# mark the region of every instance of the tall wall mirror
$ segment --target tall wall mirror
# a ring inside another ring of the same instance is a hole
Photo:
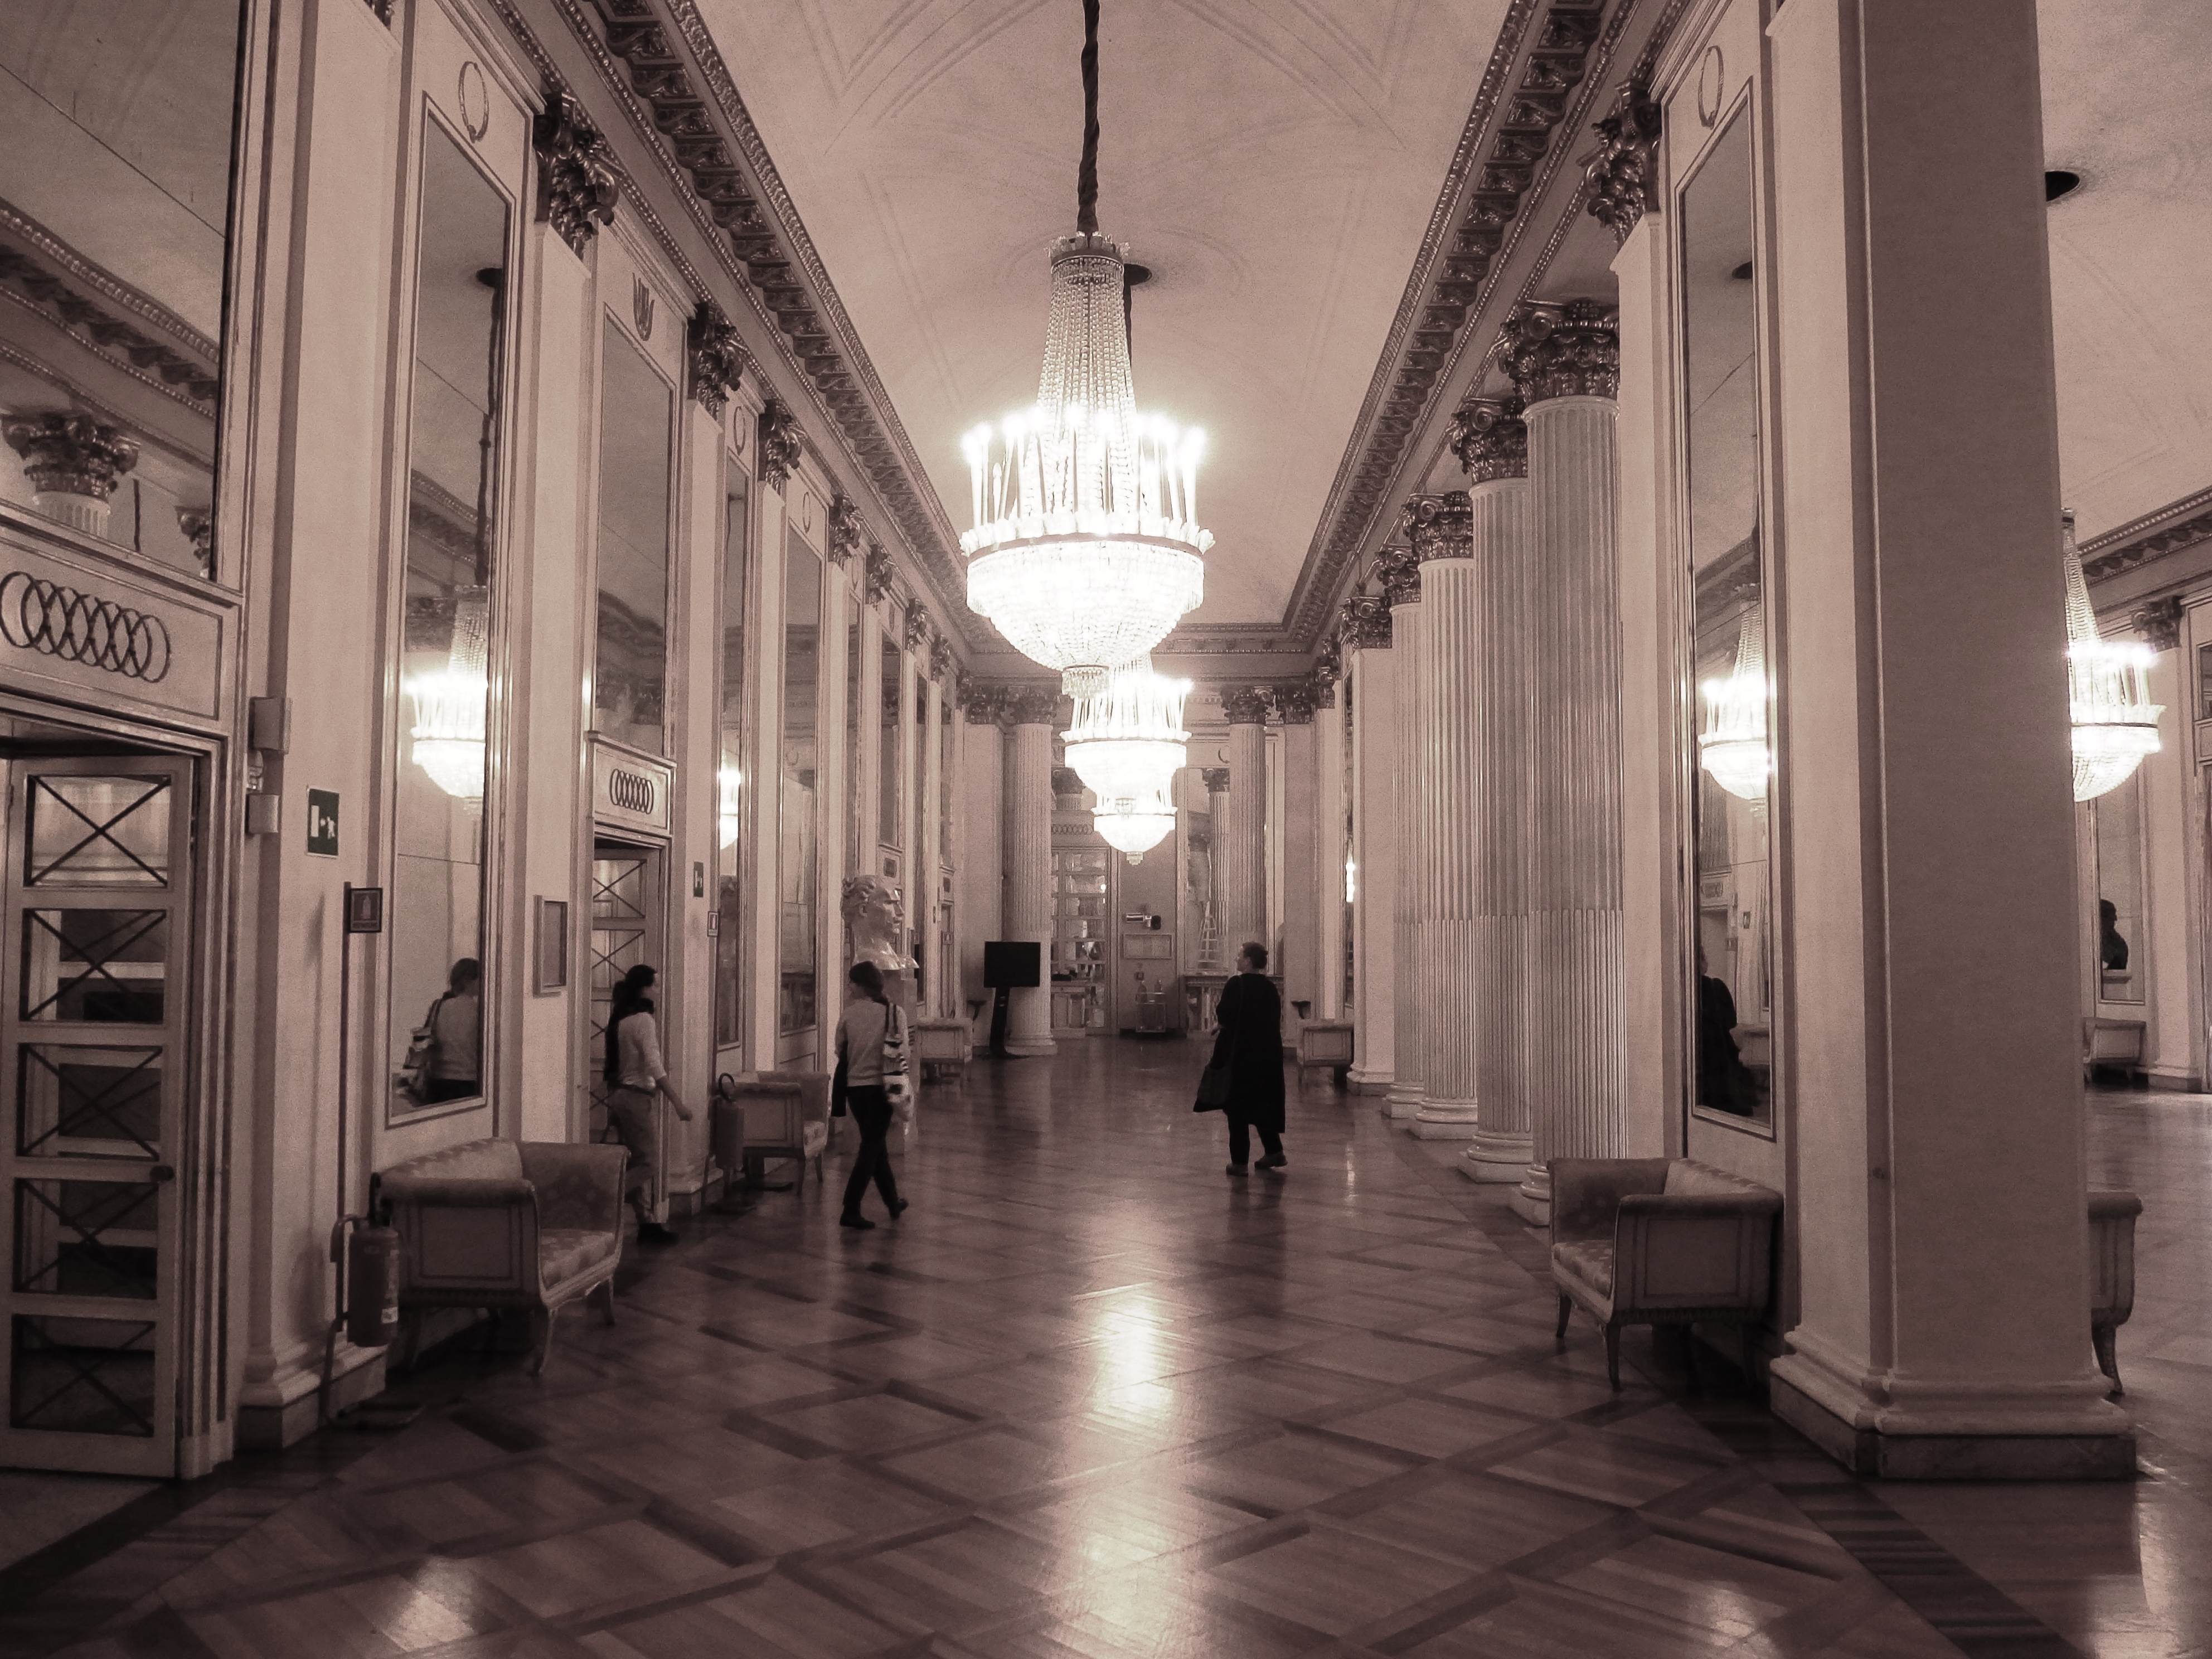
[[[110,0],[9,0],[0,21],[0,501],[94,538],[121,551],[192,575],[216,576],[213,508],[223,310],[241,16],[239,0],[143,0],[120,9]]]
[[[726,497],[720,595],[718,733],[715,973],[715,1041],[718,1053],[740,1046],[744,1039],[744,950],[746,936],[742,872],[747,799],[746,638],[748,609],[747,510],[742,460],[732,454],[725,461],[730,491]]]
[[[823,563],[793,526],[787,527],[782,612],[783,668],[778,806],[779,981],[778,1063],[810,1055],[817,1022],[817,894],[819,888],[817,811]]]
[[[2141,1005],[2146,1001],[2145,948],[2147,916],[2143,828],[2143,773],[2140,768],[2125,782],[2090,802],[2098,898],[2095,929],[2098,1000],[2104,1004]]]
[[[674,390],[611,314],[604,319],[600,425],[596,653],[592,686],[593,727],[598,733],[653,755],[666,753],[665,694]]]
[[[392,888],[391,1034],[394,1115],[447,1106],[483,1096],[484,812],[503,382],[510,220],[507,201],[434,118],[422,130],[418,260],[410,393],[405,588],[400,672],[404,714],[412,726],[397,761]]]
[[[1765,570],[1760,490],[1752,110],[1746,102],[1713,143],[1680,193],[1679,222],[1691,626],[1689,659],[1695,685],[1690,802],[1694,870],[1689,995],[1692,1103],[1699,1112],[1770,1127],[1773,1120],[1771,887],[1768,811],[1772,760]]]
[[[895,849],[902,846],[902,742],[905,727],[902,718],[903,687],[903,658],[897,642],[902,619],[896,608],[886,605],[880,644],[880,727],[878,757],[878,837],[883,848]]]
[[[861,611],[848,589],[845,593],[848,620],[845,634],[844,673],[845,694],[845,740],[842,767],[845,789],[844,875],[868,872],[860,812],[862,691]]]

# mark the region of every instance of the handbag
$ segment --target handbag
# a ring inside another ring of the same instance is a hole
[[[428,1093],[429,1071],[440,1047],[435,1033],[435,1023],[440,1007],[447,998],[442,994],[431,1003],[422,1024],[410,1030],[410,1044],[395,1079],[399,1089],[420,1103]]]
[[[908,1035],[902,1012],[896,1005],[886,1005],[885,1030],[882,1043],[883,1084],[887,1099],[902,1115],[911,1116],[912,1094],[908,1072]]]
[[[1228,1103],[1231,1092],[1231,1070],[1228,1065],[1214,1064],[1206,1066],[1201,1074],[1193,1109],[1196,1112],[1224,1109]]]
[[[848,1116],[848,1071],[846,1060],[840,1057],[836,1067],[832,1083],[830,1115],[833,1118]]]

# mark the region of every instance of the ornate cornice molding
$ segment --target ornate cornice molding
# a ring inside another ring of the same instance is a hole
[[[2197,492],[2081,543],[2080,549],[2085,578],[2092,586],[2212,539],[2212,488]]]
[[[1412,540],[1413,554],[1417,565],[1434,559],[1470,559],[1473,550],[1473,515],[1470,497],[1464,490],[1414,496],[1407,504],[1403,520]]]
[[[1584,172],[1588,187],[1587,210],[1612,231],[1617,245],[1624,243],[1646,211],[1656,210],[1656,152],[1662,125],[1662,109],[1649,95],[1648,84],[1641,76],[1632,76],[1620,87],[1609,112],[1593,125],[1603,142]]]
[[[119,429],[76,414],[51,413],[13,417],[0,423],[0,437],[22,457],[25,471],[37,492],[67,493],[106,502],[123,476],[135,468],[140,455],[139,443]]]
[[[796,416],[779,400],[771,398],[763,406],[757,419],[757,466],[761,482],[781,494],[800,458],[800,441]]]
[[[1572,395],[1612,398],[1618,394],[1620,354],[1617,308],[1591,299],[1577,299],[1562,301],[1528,301],[1516,307],[1506,320],[1502,335],[1504,364],[1525,406]]]
[[[579,258],[585,257],[600,224],[611,224],[627,176],[608,139],[581,112],[570,93],[556,84],[547,94],[545,106],[533,122],[532,140],[539,159],[538,219],[550,225]]]
[[[1210,795],[1225,793],[1231,787],[1231,769],[1226,766],[1202,768],[1202,779]]]
[[[1472,398],[1463,403],[1452,418],[1449,446],[1472,483],[1479,484],[1505,479],[1526,479],[1528,465],[1528,437],[1521,399],[1516,396]]]
[[[832,563],[840,568],[847,566],[861,548],[864,532],[857,505],[848,496],[840,491],[834,495],[830,509],[825,538],[828,556]]]
[[[1411,544],[1392,544],[1378,549],[1370,567],[1370,581],[1379,586],[1386,603],[1392,607],[1419,604],[1421,597],[1419,560]],[[1412,529],[1410,520],[1415,504],[1410,501],[1401,508],[1397,533],[1408,536]]]
[[[720,418],[731,392],[737,387],[748,359],[735,328],[712,298],[700,298],[687,326],[686,367],[691,396],[714,417]]]
[[[1255,685],[1222,687],[1219,702],[1224,717],[1230,724],[1264,724],[1269,716],[1273,700],[1268,688]]]
[[[1392,647],[1392,627],[1389,604],[1382,595],[1361,593],[1348,598],[1343,609],[1340,635],[1343,649],[1349,652]]]

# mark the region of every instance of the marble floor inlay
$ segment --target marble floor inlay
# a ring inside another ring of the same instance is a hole
[[[1631,1338],[1625,1392],[1607,1388],[1601,1344],[1584,1322],[1557,1345],[1540,1245],[1489,1190],[1320,1077],[1293,1088],[1285,1175],[1225,1179],[1218,1119],[1188,1110],[1199,1054],[1189,1044],[1102,1040],[1042,1060],[972,1066],[963,1084],[924,1091],[921,1142],[898,1171],[909,1212],[866,1234],[836,1226],[839,1145],[830,1178],[688,1223],[678,1247],[627,1255],[616,1328],[572,1313],[544,1376],[528,1376],[517,1334],[479,1327],[394,1383],[428,1407],[411,1426],[382,1437],[338,1433],[138,1502],[0,1573],[0,1655],[689,1659],[689,1656],[1017,1659],[1446,1656],[2189,1656],[2212,1652],[2205,1328],[2206,1104],[2148,1096],[2097,1098],[2099,1173],[2193,1213],[2171,1232],[2147,1215],[2142,1294],[2120,1359],[2146,1425],[2142,1477],[2099,1487],[1881,1486],[1853,1480],[1757,1407],[1711,1358]]]

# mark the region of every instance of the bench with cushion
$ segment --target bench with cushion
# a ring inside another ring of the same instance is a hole
[[[400,1308],[408,1319],[410,1362],[423,1310],[433,1308],[528,1308],[538,1328],[532,1373],[542,1372],[550,1355],[557,1312],[568,1303],[597,1295],[607,1323],[614,1321],[613,1279],[620,1260],[626,1150],[618,1146],[527,1143],[486,1138],[404,1161],[374,1176],[373,1203],[385,1207],[402,1239]]]
[[[1771,1291],[1774,1224],[1783,1206],[1779,1193],[1692,1159],[1551,1159],[1551,1267],[1559,1301],[1557,1335],[1564,1340],[1571,1310],[1578,1304],[1604,1328],[1609,1381],[1619,1390],[1620,1330],[1626,1324],[1749,1323],[1763,1316]]]

